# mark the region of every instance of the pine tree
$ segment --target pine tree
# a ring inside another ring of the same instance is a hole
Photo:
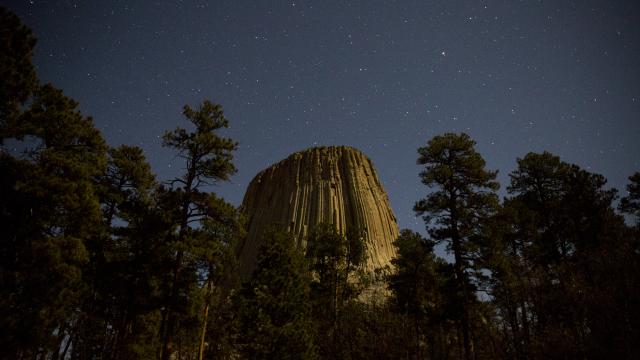
[[[180,314],[189,306],[189,288],[194,286],[194,280],[198,278],[194,268],[185,272],[190,248],[202,240],[202,230],[192,225],[200,223],[209,216],[210,195],[201,191],[201,187],[228,179],[237,170],[232,162],[232,153],[238,145],[230,139],[221,137],[217,134],[218,130],[228,127],[228,121],[225,117],[221,106],[205,101],[196,111],[188,106],[184,107],[183,114],[196,129],[191,132],[179,127],[164,134],[164,145],[178,150],[178,156],[185,161],[184,175],[171,181],[171,188],[164,197],[172,204],[167,207],[177,231],[169,235],[169,243],[172,250],[169,286],[162,328],[163,347],[160,358],[169,359],[174,350],[174,337],[178,324]],[[172,205],[176,210],[169,210]]]
[[[417,202],[414,208],[417,214],[423,215],[429,234],[437,243],[447,242],[447,249],[454,254],[454,266],[460,314],[460,321],[465,359],[470,360],[473,356],[469,308],[475,297],[471,278],[474,267],[474,256],[475,248],[474,239],[478,237],[481,230],[482,221],[494,212],[499,202],[495,193],[499,186],[494,180],[498,172],[485,170],[485,161],[474,149],[475,143],[468,135],[448,133],[429,140],[426,147],[419,148],[418,164],[424,165],[424,170],[419,174],[424,185],[435,189],[426,198]]]
[[[203,303],[202,317],[199,335],[198,359],[203,360],[206,349],[205,340],[210,344],[207,358],[212,357],[218,358],[228,357],[232,346],[230,334],[232,331],[229,319],[231,310],[230,306],[229,289],[236,288],[238,279],[236,265],[235,249],[241,238],[245,236],[243,217],[236,208],[210,193],[207,206],[207,217],[202,221],[203,241],[192,248],[192,253],[197,259],[197,266],[201,274]],[[221,318],[226,318],[227,322],[209,321],[210,317],[214,319]]]
[[[9,166],[8,173],[15,176],[11,179],[4,178],[12,185],[4,189],[10,193],[5,199],[24,204],[14,207],[8,203],[2,205],[7,211],[2,213],[4,229],[12,229],[5,236],[12,245],[7,250],[3,277],[7,276],[10,303],[3,307],[14,316],[23,320],[8,325],[7,329],[12,335],[19,354],[57,353],[67,348],[79,316],[78,312],[90,286],[84,280],[83,271],[90,258],[93,244],[99,240],[104,229],[95,180],[106,169],[106,144],[90,118],[85,117],[77,111],[78,104],[50,84],[38,88],[28,109],[20,115],[20,122],[5,128],[5,135],[18,141],[28,138],[24,143],[24,155],[20,158],[13,158],[4,152],[5,166]]]
[[[531,308],[533,299],[532,288],[536,275],[531,263],[531,244],[536,241],[537,230],[533,224],[535,214],[516,199],[506,199],[500,209],[489,221],[484,230],[480,252],[481,254],[480,264],[483,268],[488,270],[490,275],[483,279],[484,284],[490,293],[493,304],[501,321],[496,325],[504,329],[505,336],[503,350],[506,358],[525,359],[533,357],[531,349],[532,337],[531,338],[533,313]]]
[[[636,218],[636,225],[640,228],[640,172],[637,172],[629,177],[630,182],[627,186],[627,196],[623,197],[620,201],[619,206],[620,211],[631,215]]]
[[[13,126],[22,111],[22,107],[37,88],[38,84],[35,69],[31,60],[36,42],[35,38],[29,28],[22,24],[19,18],[4,7],[0,7],[0,79],[3,79],[0,83],[0,146],[6,137],[11,135],[6,131]]]
[[[104,359],[117,358],[123,355],[131,334],[128,330],[138,315],[135,306],[137,302],[133,294],[153,273],[140,276],[139,267],[143,264],[139,256],[140,247],[136,243],[142,239],[135,235],[134,227],[142,220],[151,205],[151,192],[157,184],[141,148],[123,145],[117,148],[109,148],[109,161],[106,171],[97,179],[97,188],[101,203],[104,226],[104,232],[99,240],[92,243],[90,250],[91,258],[84,271],[85,282],[90,285],[90,297],[83,305],[84,316],[79,325],[73,348],[73,353],[82,357],[101,354]],[[145,296],[150,297],[151,293],[147,292]],[[150,247],[144,250],[151,252]]]
[[[606,179],[600,175],[587,172],[574,165],[563,162],[556,156],[545,152],[540,154],[530,153],[518,160],[518,168],[511,173],[510,197],[498,215],[493,218],[485,236],[488,241],[482,250],[485,266],[491,273],[490,286],[494,302],[502,318],[508,321],[510,349],[506,352],[517,358],[567,358],[602,357],[631,358],[635,350],[630,339],[637,331],[637,313],[627,305],[636,298],[638,257],[621,217],[615,214],[611,205],[616,193],[614,189],[605,189]],[[625,324],[624,329],[611,324]]]
[[[296,246],[292,235],[282,230],[275,229],[264,233],[265,239],[260,250],[256,268],[250,281],[243,284],[238,296],[240,332],[239,348],[244,357],[252,359],[312,359],[316,357],[316,350],[312,340],[313,326],[310,313],[309,281],[302,251]]]
[[[321,307],[327,317],[335,322],[341,306],[347,301],[356,297],[359,293],[358,285],[355,281],[359,268],[366,260],[366,246],[361,235],[356,232],[351,232],[346,236],[338,232],[332,224],[322,223],[313,228],[307,238],[306,257],[311,271],[315,279],[312,284],[313,297],[322,303]]]
[[[311,291],[314,304],[313,310],[316,322],[320,330],[317,342],[323,356],[336,357],[344,357],[343,351],[341,327],[343,310],[348,303],[358,297],[367,283],[367,276],[361,267],[366,261],[366,247],[361,232],[352,230],[345,234],[339,233],[333,224],[322,223],[315,226],[307,236],[306,257],[312,278]]]
[[[411,358],[423,358],[423,335],[428,332],[432,348],[437,348],[439,343],[436,339],[437,329],[443,327],[445,307],[447,301],[445,287],[447,281],[446,274],[447,265],[443,260],[436,257],[433,251],[434,244],[417,233],[404,229],[394,243],[397,250],[397,256],[392,261],[395,271],[388,276],[388,284],[393,296],[393,302],[396,312],[409,318],[413,322],[412,337],[415,343],[411,349]]]

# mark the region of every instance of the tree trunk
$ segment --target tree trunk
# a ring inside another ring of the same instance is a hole
[[[73,338],[70,333],[69,338],[63,350],[60,354],[59,357],[60,360],[64,360],[68,351],[73,340]]]
[[[171,289],[170,300],[168,304],[166,330],[162,354],[161,358],[164,360],[169,360],[173,352],[173,334],[177,322],[176,315],[174,310],[177,306],[178,300],[178,283],[182,268],[182,264],[184,253],[180,249],[177,253],[173,271],[173,279]],[[185,192],[181,210],[180,229],[178,235],[178,243],[184,242],[189,221],[189,214],[191,203],[191,196],[194,189],[192,187],[196,176],[195,159],[192,158],[188,164],[188,173],[184,189]]]
[[[208,293],[206,296],[205,307],[203,313],[203,317],[201,333],[199,345],[198,360],[203,360],[203,356],[204,352],[205,342],[207,327],[208,317],[211,299],[212,287],[211,279],[207,283],[207,289]],[[211,275],[211,267],[209,270]]]
[[[210,304],[209,306],[208,302],[205,306],[203,317],[204,317],[202,327],[200,341],[199,345],[198,358],[199,360],[203,360],[203,356],[204,352],[205,342],[207,326],[207,322]]]
[[[169,360],[173,352],[173,335],[177,320],[174,309],[177,305],[178,299],[177,283],[181,272],[181,266],[183,255],[183,251],[178,251],[175,262],[173,284],[170,297],[167,316],[165,335],[162,356],[162,360]]]
[[[464,356],[465,360],[473,360],[472,349],[470,338],[470,331],[468,308],[468,302],[469,296],[467,292],[464,275],[461,238],[459,230],[459,219],[457,211],[457,206],[458,202],[457,195],[454,190],[449,190],[448,193],[449,198],[448,207],[450,217],[451,243],[454,254],[454,269],[456,280],[456,286],[462,295],[461,306],[461,327],[463,339]],[[453,183],[453,179],[450,181]]]
[[[454,268],[458,290],[462,292],[461,309],[461,327],[463,339],[463,344],[465,360],[472,360],[473,357],[472,352],[472,348],[470,338],[470,331],[468,308],[468,297],[466,285],[464,282],[464,271],[462,268],[462,253],[460,241],[458,234],[457,221],[453,220],[453,224],[452,247],[454,251],[454,257],[455,261]]]
[[[419,321],[416,315],[414,318],[414,326],[416,346],[416,358],[419,359],[421,358],[420,353],[420,340]]]

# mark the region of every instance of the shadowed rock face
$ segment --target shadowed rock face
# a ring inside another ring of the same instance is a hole
[[[370,160],[361,152],[353,148],[342,146],[313,148],[292,154],[284,160],[262,171],[251,181],[244,197],[242,207],[247,219],[248,238],[239,248],[240,269],[243,275],[248,275],[253,270],[259,247],[260,234],[274,223],[285,226],[297,237],[299,245],[304,246],[306,233],[317,224],[325,222],[334,224],[339,231],[343,232],[360,229],[364,230],[368,249],[367,269],[371,271],[378,267],[389,265],[396,252],[392,244],[399,234],[396,219],[390,207],[387,195],[382,186]]]

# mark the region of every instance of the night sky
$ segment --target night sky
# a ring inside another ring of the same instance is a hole
[[[278,1],[151,1],[10,1],[7,5],[33,30],[39,40],[34,59],[41,82],[51,82],[78,101],[84,114],[93,116],[110,145],[129,144],[142,146],[159,179],[166,180],[180,174],[182,165],[170,150],[160,147],[163,131],[186,125],[180,112],[184,103],[196,106],[206,99],[222,104],[232,127],[223,133],[241,143],[234,160],[239,170],[230,183],[217,185],[213,190],[238,206],[249,181],[258,171],[298,150],[321,145],[350,145],[370,156],[386,189],[401,228],[424,229],[424,225],[412,212],[413,203],[428,191],[418,180],[417,149],[438,133],[463,131],[473,136],[490,169],[499,169],[503,196],[510,172],[527,152],[547,150],[590,171],[605,175],[613,187],[623,190],[629,175],[640,169],[640,1]]]

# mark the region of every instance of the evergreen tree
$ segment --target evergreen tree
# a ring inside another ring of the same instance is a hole
[[[491,271],[492,296],[509,330],[510,348],[506,353],[518,358],[598,358],[610,356],[618,358],[633,358],[634,349],[629,336],[637,332],[637,313],[628,307],[628,300],[638,298],[635,288],[638,258],[621,218],[614,213],[611,205],[616,191],[605,189],[606,179],[561,161],[558,157],[546,152],[541,154],[530,153],[518,161],[518,168],[510,174],[512,180],[509,190],[514,196],[506,200],[503,209],[492,221],[485,238],[490,240],[483,249],[487,262],[483,264]],[[624,330],[611,325],[625,324]]]
[[[357,298],[367,283],[366,274],[362,271],[362,266],[366,261],[366,246],[363,235],[358,231],[350,231],[346,235],[339,233],[333,224],[323,223],[313,228],[307,237],[306,256],[312,277],[311,292],[314,305],[314,314],[319,331],[317,341],[322,355],[327,357],[340,358],[346,356],[342,353],[344,348],[340,346],[342,338],[341,326],[343,309],[348,302]]]
[[[636,218],[636,225],[640,227],[640,172],[637,172],[629,177],[630,182],[627,186],[627,196],[623,197],[620,201],[619,206],[620,211],[631,215]]]
[[[106,164],[106,144],[90,118],[83,117],[77,110],[78,104],[50,85],[45,85],[36,90],[30,108],[20,116],[20,121],[5,129],[5,135],[19,141],[28,137],[30,141],[24,143],[24,157],[17,159],[3,152],[3,165],[8,166],[4,189],[9,195],[3,198],[2,222],[6,225],[3,266],[4,289],[9,292],[2,297],[10,302],[3,306],[11,315],[8,319],[23,319],[6,325],[10,341],[15,345],[16,357],[62,352],[67,348],[80,315],[78,312],[90,286],[83,279],[84,267],[90,259],[93,243],[100,241],[103,225],[95,179],[104,171]],[[6,201],[22,203],[18,207]]]
[[[434,244],[417,233],[404,229],[394,243],[398,254],[392,261],[395,271],[388,276],[388,284],[393,296],[392,300],[397,312],[409,318],[413,322],[412,337],[414,344],[409,350],[410,358],[424,358],[423,334],[427,333],[432,350],[430,355],[443,354],[442,339],[438,336],[446,332],[446,305],[448,301],[445,290],[447,281],[447,264],[441,259],[436,258],[433,249]]]
[[[483,220],[494,212],[499,202],[495,193],[499,186],[494,180],[497,172],[486,170],[483,158],[474,149],[475,142],[466,134],[447,133],[430,140],[426,147],[419,148],[418,164],[424,165],[424,170],[419,174],[424,185],[436,189],[424,199],[417,202],[414,209],[418,215],[423,215],[429,234],[437,243],[446,242],[448,251],[454,254],[454,268],[460,317],[459,323],[462,334],[462,343],[466,360],[473,358],[469,308],[475,297],[475,289],[472,283],[476,246],[474,240],[478,238]]]
[[[201,229],[193,226],[204,221],[210,214],[211,195],[200,191],[201,187],[228,179],[236,170],[232,162],[232,153],[238,145],[230,139],[218,136],[217,131],[228,126],[228,121],[225,117],[221,106],[205,101],[196,111],[185,105],[183,114],[196,129],[191,132],[179,127],[164,134],[164,145],[176,149],[180,158],[185,162],[184,175],[171,181],[171,190],[164,194],[170,205],[167,209],[176,227],[176,231],[168,236],[171,262],[169,286],[162,327],[163,347],[160,358],[169,359],[174,350],[174,336],[178,325],[180,313],[184,315],[189,303],[189,291],[196,285],[197,273],[194,263],[189,261],[191,248],[198,245],[203,238]]]
[[[505,343],[502,347],[503,358],[526,359],[532,357],[531,344],[532,301],[534,297],[532,293],[532,287],[535,282],[535,270],[531,265],[532,254],[531,247],[537,236],[536,229],[532,221],[535,214],[524,206],[522,202],[512,199],[506,199],[503,205],[499,210],[490,220],[485,228],[481,250],[481,258],[480,263],[483,268],[489,270],[490,276],[484,277],[484,285],[488,288],[499,319],[495,325],[503,330]]]
[[[239,350],[244,357],[252,359],[312,359],[316,357],[316,350],[312,340],[313,327],[310,315],[309,280],[305,267],[303,254],[296,246],[292,235],[282,230],[275,229],[264,233],[265,239],[259,253],[256,269],[250,281],[243,284],[238,296],[240,329]]]
[[[169,188],[157,185],[140,148],[126,146],[109,150],[92,121],[76,111],[78,104],[51,85],[39,86],[31,60],[35,38],[13,13],[0,7],[0,73],[3,81],[0,87],[0,145],[8,139],[23,153],[9,152],[4,146],[0,154],[0,222],[4,230],[0,252],[0,330],[3,353],[12,358],[148,358],[159,352],[165,357],[170,357],[173,335],[180,336],[181,344],[190,343],[185,353],[204,355],[204,337],[215,339],[206,334],[208,308],[224,303],[223,288],[232,283],[234,240],[241,235],[241,218],[234,208],[214,195],[201,192],[201,186],[227,179],[235,170],[231,162],[236,143],[216,135],[216,130],[228,126],[220,106],[206,102],[196,111],[185,106],[184,114],[196,128],[192,133],[180,128],[165,135],[165,145],[175,148],[186,163],[184,176],[174,180]]]
[[[105,173],[100,179],[103,214],[105,221],[116,236],[119,228],[113,225],[114,220],[118,219],[127,222],[136,215],[136,211],[139,206],[149,205],[151,193],[156,185],[155,178],[141,148],[133,146],[123,145],[109,149],[109,162]]]
[[[192,253],[197,258],[199,272],[201,276],[203,303],[202,317],[200,331],[198,359],[202,360],[206,351],[209,357],[215,358],[228,357],[232,349],[231,326],[230,316],[231,308],[229,293],[230,289],[236,288],[238,279],[236,265],[235,249],[241,238],[245,236],[243,218],[236,208],[212,194],[209,197],[207,206],[208,216],[202,222],[204,240],[192,248]],[[205,339],[209,345],[209,350],[205,349]],[[227,321],[217,321],[221,318]],[[209,321],[211,317],[215,321]]]
[[[101,202],[104,227],[102,238],[92,244],[90,251],[91,257],[84,271],[85,282],[92,288],[89,298],[83,305],[83,317],[79,324],[73,347],[74,354],[84,358],[100,355],[103,359],[116,358],[123,355],[131,334],[128,330],[138,314],[133,307],[136,302],[132,294],[146,281],[137,268],[142,265],[137,242],[142,240],[134,235],[134,226],[142,220],[151,205],[151,192],[156,185],[154,177],[141,149],[137,147],[123,145],[117,148],[109,148],[109,162],[105,173],[98,178],[97,187]],[[148,297],[152,294],[148,292],[144,295]],[[146,274],[150,279],[153,273]],[[151,252],[150,247],[144,250]]]
[[[165,197],[158,186],[150,195],[149,203],[142,201],[133,213],[122,214],[127,220],[126,226],[114,227],[118,246],[113,259],[113,282],[118,284],[113,288],[114,301],[119,316],[115,319],[114,342],[110,347],[115,350],[110,354],[110,358],[141,359],[157,359],[157,355],[162,345],[160,330],[162,317],[162,310],[166,303],[166,289],[170,276],[167,271],[170,267],[168,255],[168,245],[164,240],[175,228],[170,215],[165,207],[170,205],[165,202]]]
[[[30,29],[23,25],[17,16],[4,7],[0,7],[0,79],[3,79],[0,83],[0,146],[8,135],[7,129],[15,124],[24,104],[37,88],[38,84],[35,69],[31,61],[36,40]]]
[[[313,298],[323,302],[322,307],[327,317],[335,321],[340,308],[345,302],[356,297],[360,292],[355,278],[361,265],[366,261],[366,246],[361,235],[355,231],[346,236],[338,232],[332,224],[323,223],[316,226],[310,233],[307,238],[306,256],[310,270],[315,278],[312,284]]]

